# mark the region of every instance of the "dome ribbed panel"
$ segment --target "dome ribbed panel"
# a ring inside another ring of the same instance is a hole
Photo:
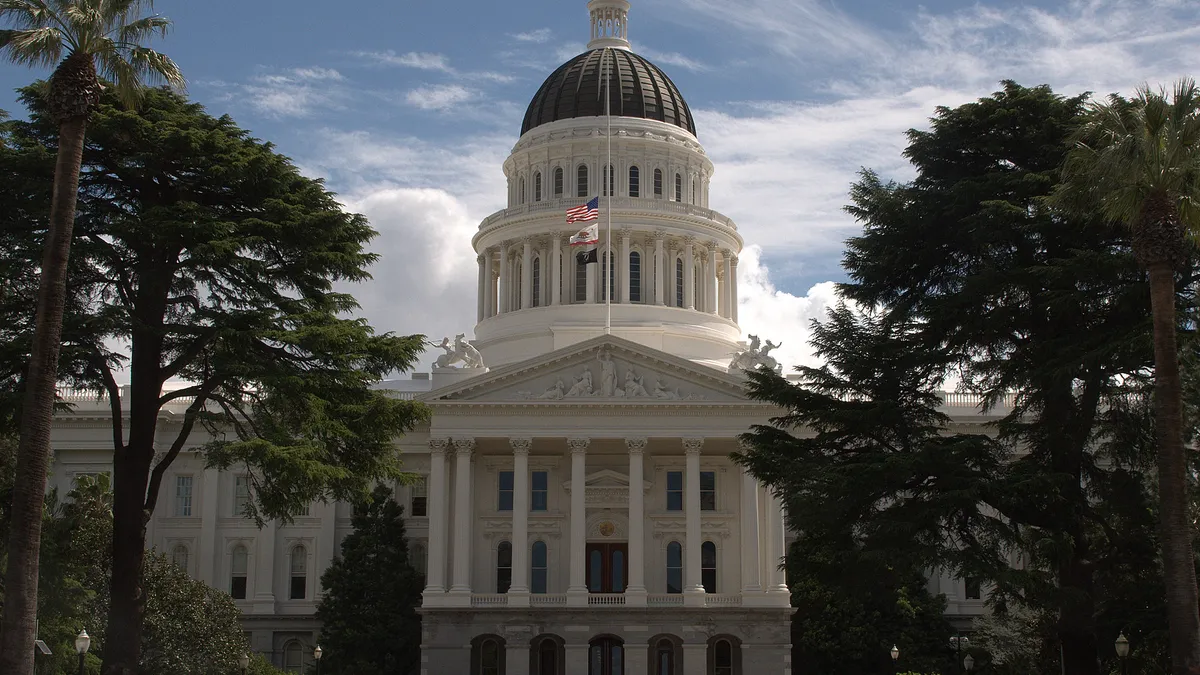
[[[603,85],[604,61],[610,58],[612,66],[609,75],[610,106],[612,115],[656,120],[675,125],[695,135],[696,131],[689,108],[678,89],[662,70],[644,58],[626,50],[616,49],[597,49],[580,54],[558,68],[547,78],[534,96],[524,117],[521,134],[541,125],[564,119],[604,115]]]

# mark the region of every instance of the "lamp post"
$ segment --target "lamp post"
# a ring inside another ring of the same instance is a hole
[[[242,675],[246,675],[250,659],[248,654],[244,653],[238,657],[238,664],[240,668]]]
[[[316,675],[320,675],[320,670],[321,660],[323,652],[321,648],[318,643],[313,652],[313,656],[316,663]]]
[[[966,671],[972,671],[975,663],[973,657],[968,653],[964,658],[962,663]]]
[[[87,635],[86,630],[81,630],[75,641],[75,648],[78,655],[78,660],[79,666],[78,671],[79,675],[85,675],[85,656],[90,647],[91,638]]]
[[[897,672],[898,665],[898,660],[900,652],[897,646],[894,644],[890,651],[890,655],[893,663],[893,671]]]
[[[949,638],[950,645],[955,651],[955,659],[956,663],[962,664],[961,654],[962,650],[967,649],[970,641],[968,637],[960,635],[956,635]]]
[[[1129,654],[1129,641],[1124,635],[1122,630],[1114,644],[1115,650],[1121,662],[1121,671],[1122,675],[1127,675],[1126,667],[1127,663],[1127,658]]]

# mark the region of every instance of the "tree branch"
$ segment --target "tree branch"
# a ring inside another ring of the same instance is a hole
[[[117,384],[111,370],[101,354],[97,352],[92,355],[96,367],[100,370],[104,387],[108,394],[110,410],[112,421],[112,429],[114,448],[114,453],[124,450],[123,425],[123,416],[121,406],[120,388]]]
[[[206,392],[201,392],[187,409],[181,428],[172,445],[164,457],[157,463],[153,469],[148,488],[144,509],[148,514],[152,512],[157,501],[163,476],[165,472],[177,457],[186,443],[195,424],[197,418],[211,389]]]
[[[209,345],[216,333],[216,329],[211,327],[202,332],[173,360],[161,370],[161,376],[164,381],[171,378],[198,356]]]

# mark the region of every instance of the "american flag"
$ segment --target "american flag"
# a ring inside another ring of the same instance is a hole
[[[566,211],[566,222],[569,223],[594,220],[598,219],[598,196],[583,205],[571,208]]]

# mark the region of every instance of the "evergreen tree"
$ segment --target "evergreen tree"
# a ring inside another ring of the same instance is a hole
[[[750,396],[776,403],[788,411],[769,426],[756,427],[748,437],[753,446],[740,460],[784,495],[793,524],[829,541],[849,530],[868,554],[910,561],[915,568],[940,568],[990,584],[993,605],[1019,604],[1053,612],[1055,646],[1064,675],[1098,675],[1118,630],[1098,607],[1097,572],[1115,565],[1125,547],[1145,536],[1144,529],[1116,530],[1107,521],[1131,493],[1147,499],[1147,485],[1129,479],[1135,461],[1120,449],[1099,443],[1104,411],[1126,394],[1130,381],[1153,365],[1145,281],[1131,252],[1129,233],[1097,216],[1064,215],[1047,205],[1084,99],[1059,97],[1046,87],[1025,88],[1008,81],[997,94],[954,109],[938,108],[929,131],[910,131],[906,155],[918,171],[910,184],[887,183],[866,169],[852,189],[849,211],[864,224],[863,234],[850,240],[843,264],[851,279],[839,289],[862,313],[839,306],[815,332],[814,343],[827,366],[802,369],[795,385],[768,372],[751,373]],[[1009,400],[1014,405],[1003,421],[974,433],[951,425],[933,392],[952,374],[962,389],[983,396],[983,409]],[[801,425],[814,434],[796,438],[790,430]]]
[[[353,530],[343,541],[340,554],[321,577],[324,594],[316,613],[322,624],[323,669],[342,675],[410,675],[418,670],[421,638],[420,619],[416,612],[421,600],[423,580],[411,564],[403,519],[403,507],[396,503],[386,487],[378,486],[370,499],[355,506],[352,520]]]

